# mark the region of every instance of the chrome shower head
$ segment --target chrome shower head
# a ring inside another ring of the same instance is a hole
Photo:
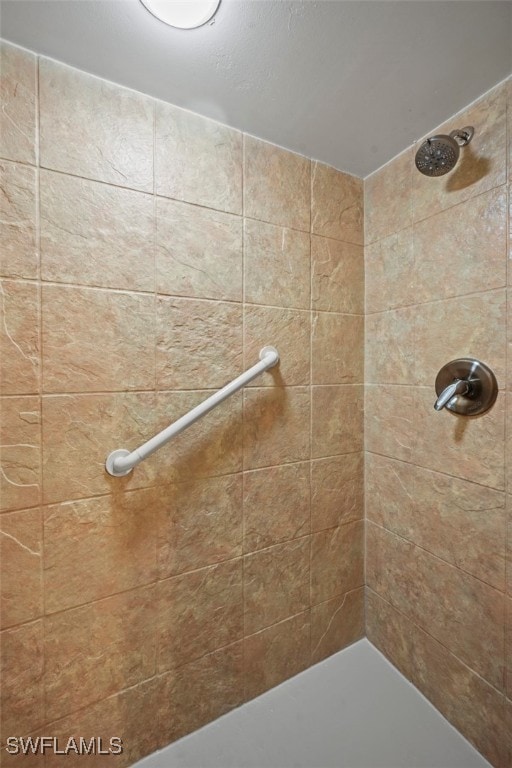
[[[452,170],[455,166],[458,160],[460,152],[460,147],[469,144],[474,133],[474,129],[469,126],[461,130],[452,131],[449,135],[437,135],[427,139],[420,147],[417,152],[415,158],[415,163],[418,170],[423,174],[430,177],[442,176]]]

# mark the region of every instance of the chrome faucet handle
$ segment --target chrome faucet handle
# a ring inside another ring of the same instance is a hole
[[[467,394],[469,390],[469,384],[467,381],[460,379],[456,379],[442,391],[434,405],[435,410],[439,411],[443,409],[456,394]]]

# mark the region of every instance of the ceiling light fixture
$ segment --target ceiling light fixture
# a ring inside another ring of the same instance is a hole
[[[188,29],[196,28],[205,24],[214,16],[220,4],[221,0],[140,0],[150,13],[163,22],[175,28]]]

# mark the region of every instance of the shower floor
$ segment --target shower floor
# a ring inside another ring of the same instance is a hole
[[[364,639],[349,647],[195,732],[136,763],[137,768],[490,768],[489,764],[407,680],[385,658],[368,640]]]

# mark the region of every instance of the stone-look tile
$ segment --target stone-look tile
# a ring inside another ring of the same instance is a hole
[[[413,216],[411,195],[412,191],[412,174],[420,175],[415,169],[412,149],[407,149],[364,181],[365,245],[369,244],[398,232],[411,225]]]
[[[312,535],[311,554],[311,604],[317,604],[346,593],[364,585],[364,521],[356,521],[339,527],[321,531]]]
[[[162,483],[191,481],[195,478],[202,478],[239,472],[242,468],[242,393],[237,393],[176,437],[148,460],[151,465],[150,471],[156,476],[156,481]],[[157,418],[155,433],[160,431],[208,398],[213,393],[210,391],[161,393],[157,395],[155,414]]]
[[[154,221],[152,196],[72,176],[41,170],[40,179],[41,274],[43,280],[93,286],[145,291],[154,291]]]
[[[157,671],[161,672],[181,666],[242,638],[243,627],[242,559],[240,558],[161,581],[157,586],[158,601],[157,606],[158,625],[157,644]]]
[[[38,256],[36,242],[36,169],[0,160],[0,237],[2,244],[0,259],[0,274],[8,277],[19,278],[36,278],[38,274]]]
[[[110,748],[110,740],[114,735],[122,740],[123,751],[119,754],[92,754],[83,759],[88,768],[105,768],[106,763],[113,768],[127,768],[135,762],[165,745],[162,733],[161,703],[163,698],[164,681],[161,676],[143,682],[84,708],[52,724],[50,733],[59,740],[60,749],[68,743],[68,739],[74,738],[78,744],[81,736],[88,742],[92,738],[101,738],[102,750]],[[70,755],[60,755],[47,751],[45,768],[66,768],[70,762]],[[114,749],[116,743],[111,744]]]
[[[310,237],[307,233],[248,219],[244,220],[244,261],[245,301],[249,303],[308,309],[310,305]]]
[[[0,115],[0,156],[5,158],[30,164],[34,164],[36,159],[36,101],[37,57],[30,52],[1,41],[0,46],[0,100],[3,106]]]
[[[366,468],[367,497],[366,510],[368,518],[497,588],[503,591],[505,582],[505,502],[503,493],[486,487],[379,456],[368,454]]]
[[[310,459],[310,388],[300,387],[289,388],[281,387],[273,388],[247,388],[244,392],[244,422],[243,453],[244,469],[252,469]]]
[[[412,227],[408,227],[365,247],[365,273],[366,311],[371,313],[393,309],[415,303],[416,299],[415,290],[413,231]]]
[[[309,608],[310,568],[310,538],[307,536],[300,539],[280,544],[244,557],[244,600],[245,634],[252,634]]]
[[[237,557],[242,554],[242,478],[240,474],[174,485],[162,491],[163,499],[159,515],[157,553],[160,579],[200,568]]]
[[[506,640],[505,675],[505,690],[508,698],[512,700],[512,596],[505,598],[506,612],[506,623],[505,636]]]
[[[2,575],[0,583],[0,624],[2,628],[30,621],[39,617],[42,613],[43,602],[42,597],[42,533],[41,512],[38,508],[1,515],[0,520],[0,560],[2,564]]]
[[[243,646],[241,640],[180,668],[166,677],[163,694],[163,700],[160,719],[160,728],[165,742],[173,741],[199,728],[244,703]]]
[[[363,446],[363,386],[341,385],[339,386],[316,386],[312,388],[312,458],[319,458],[361,451]]]
[[[37,505],[40,499],[41,444],[40,425],[40,406],[38,397],[4,397],[0,402],[0,412],[2,416],[0,427],[1,462],[0,483],[0,510],[21,509]]]
[[[139,465],[133,472],[124,477],[113,478],[105,470],[105,459],[111,451],[120,447],[132,450],[150,438],[166,425],[157,427],[155,416],[155,395],[148,393],[136,394],[120,393],[115,395],[78,395],[44,396],[42,404],[43,438],[43,500],[48,503],[84,498],[105,493],[149,486],[154,479],[156,468],[153,460],[148,460]]]
[[[195,204],[237,214],[242,212],[242,133],[215,121],[163,102],[156,102],[155,182],[157,194]]]
[[[312,309],[354,314],[362,314],[364,310],[364,251],[362,246],[313,235],[311,239],[312,301]]]
[[[351,243],[362,245],[364,236],[363,225],[363,183],[362,179],[350,175],[318,162],[313,162],[311,171],[312,175],[312,191],[311,210],[312,214],[311,229],[315,234]]]
[[[0,664],[2,684],[0,711],[1,715],[0,730],[4,736],[12,735],[29,734],[44,723],[43,657],[43,633],[42,620],[4,630],[0,635]]]
[[[41,58],[39,64],[40,130],[40,163],[42,167],[144,191],[153,192],[153,121],[154,103],[149,97],[98,78],[55,61]]]
[[[503,690],[504,640],[504,595],[493,588],[430,554],[411,543],[370,522],[366,531],[366,577],[368,586],[393,605],[449,649],[459,658],[499,690]]]
[[[280,354],[280,360],[278,364],[253,381],[249,386],[279,386],[310,385],[310,373],[311,323],[310,312],[290,309],[282,309],[270,307],[244,306],[244,370],[258,362],[260,349],[268,345],[275,346]]]
[[[157,578],[156,543],[159,505],[163,506],[164,490],[148,489],[49,506],[44,511],[44,537],[45,547],[44,568],[45,608],[47,614],[75,606],[150,583]]]
[[[244,552],[250,552],[299,537],[310,532],[310,463],[298,463],[252,471],[244,473],[244,491],[243,500],[244,522]]]
[[[417,439],[415,405],[415,392],[413,387],[386,385],[368,385],[365,389],[365,436],[366,450],[399,459],[410,460],[413,447]]]
[[[156,656],[156,620],[157,616],[155,586],[151,586],[109,597],[103,600],[46,617],[44,622],[45,694],[45,712],[47,722],[51,722],[126,688],[130,687],[154,675]]]
[[[504,765],[505,745],[505,735],[503,715],[503,698],[495,688],[488,684],[429,634],[421,629],[369,589],[367,599],[367,627],[368,637],[387,657],[434,705],[493,765]]]
[[[506,285],[507,249],[507,196],[505,187],[499,187],[415,224],[413,229],[415,261],[414,266],[414,301],[418,303],[502,287]]]
[[[311,464],[311,525],[312,531],[319,531],[364,518],[364,462],[362,453],[354,453],[339,457],[315,460]]]
[[[244,214],[248,217],[290,228],[306,231],[310,230],[311,171],[309,159],[253,137],[244,135]]]
[[[43,285],[42,297],[43,391],[48,393],[153,389],[155,364],[154,341],[155,313],[153,296],[149,295],[70,287]]]
[[[181,389],[219,388],[242,373],[243,358],[242,353],[242,307],[236,304],[181,298],[171,298],[159,296],[157,300],[156,373],[157,388],[166,390]]]
[[[364,615],[364,588],[362,587],[341,596],[311,607],[311,663],[315,664],[365,636]]]
[[[440,211],[476,196],[506,182],[506,85],[501,85],[487,93],[478,101],[437,128],[431,131],[429,135],[446,134],[455,128],[471,125],[475,127],[475,134],[470,144],[461,150],[458,162],[453,171],[440,178],[433,184],[431,179],[416,171],[413,160],[412,202],[415,221],[422,220]],[[421,139],[414,148],[414,153],[425,139]]]
[[[505,706],[505,732],[508,733],[508,768],[512,768],[512,700],[506,699]]]
[[[432,386],[441,367],[451,360],[462,357],[472,357],[483,361],[493,369],[500,388],[505,388],[505,375],[506,301],[505,290],[496,290],[491,292],[445,300],[415,307],[413,311],[415,327],[415,359],[416,383],[425,386]]]
[[[433,407],[435,392],[429,388],[417,388],[415,392],[414,411],[410,414],[414,422],[414,442],[410,458],[415,464],[452,475],[500,490],[504,488],[504,415],[505,404],[503,395],[498,395],[498,399],[492,409],[481,416],[470,418],[454,414],[448,411],[436,412]]]
[[[2,360],[2,374],[0,378],[0,390],[2,394],[34,394],[39,392],[39,300],[38,289],[36,284],[5,280],[0,282],[0,356]]]
[[[365,379],[367,383],[380,384],[411,384],[415,374],[414,369],[415,345],[415,314],[411,308],[402,308],[368,315],[365,320]]]
[[[312,380],[314,384],[362,384],[364,379],[364,318],[359,316],[320,312],[314,314],[312,322]]]
[[[310,619],[308,611],[245,638],[244,642],[245,680],[245,695],[246,699],[254,698],[297,674],[309,666],[310,662]]]
[[[157,209],[156,286],[159,293],[179,296],[242,301],[242,223],[240,217],[158,197]]]

